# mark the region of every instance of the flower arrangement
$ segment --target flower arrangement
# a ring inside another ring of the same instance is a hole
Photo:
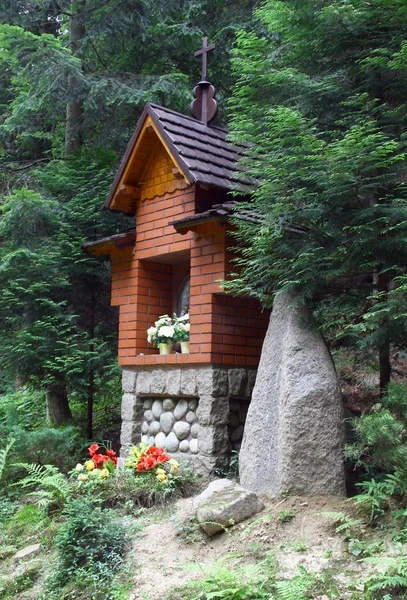
[[[155,325],[151,327],[147,331],[147,341],[157,347],[161,344],[172,344],[174,341],[174,337],[175,331],[174,326],[173,319],[167,315],[161,315]]]
[[[174,327],[175,333],[174,338],[176,342],[188,342],[190,339],[190,328],[189,313],[179,317],[174,313]]]
[[[83,463],[85,464],[79,463],[76,465],[75,469],[79,474],[77,478],[82,483],[86,482],[90,476],[94,477],[98,477],[101,479],[107,479],[112,474],[113,474],[117,463],[116,452],[111,449],[105,449],[105,454],[98,451],[102,448],[97,444],[92,444],[88,449],[90,458]]]
[[[136,474],[155,474],[156,479],[163,484],[168,483],[171,479],[177,475],[179,468],[178,462],[174,459],[170,459],[163,448],[159,448],[154,446],[148,446],[142,442],[139,446],[134,446],[129,454],[125,464],[126,467],[134,470]]]
[[[157,347],[161,344],[172,344],[178,342],[184,342],[189,341],[190,335],[190,329],[189,314],[178,317],[174,312],[173,319],[168,315],[161,315],[154,325],[147,330],[147,341]]]

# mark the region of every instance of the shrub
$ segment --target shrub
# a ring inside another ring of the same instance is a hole
[[[21,463],[36,463],[40,465],[53,465],[63,472],[66,473],[72,469],[78,461],[84,450],[85,442],[81,437],[79,430],[70,426],[69,427],[59,428],[45,427],[32,431],[26,431],[19,427],[13,429],[12,434],[15,441],[12,454],[13,461]]]
[[[351,421],[357,437],[356,442],[345,447],[345,456],[359,467],[363,467],[370,478],[378,475],[389,474],[398,471],[404,472],[407,482],[407,387],[402,384],[391,383],[386,394],[380,403],[375,405],[369,413]]]
[[[90,499],[84,497],[75,499],[68,503],[63,514],[66,520],[62,525],[55,539],[55,545],[58,559],[57,566],[57,571],[54,583],[55,587],[62,587],[71,580],[77,580],[79,574],[83,577],[91,577],[95,576],[100,580],[107,580],[112,577],[122,563],[127,541],[126,533],[122,524],[113,518],[109,512],[96,507]]]

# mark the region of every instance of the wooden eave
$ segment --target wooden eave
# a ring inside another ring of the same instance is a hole
[[[82,247],[85,251],[94,256],[110,255],[113,249],[121,250],[125,247],[131,246],[135,244],[136,236],[136,230],[129,230],[131,231],[124,232],[107,237],[101,238],[98,240],[84,243]]]

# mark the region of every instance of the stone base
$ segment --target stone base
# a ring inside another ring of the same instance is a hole
[[[130,448],[141,441],[164,448],[178,461],[189,460],[195,472],[208,474],[215,470],[227,467],[232,447],[237,449],[243,434],[244,421],[254,385],[256,373],[254,369],[217,367],[175,368],[170,366],[158,369],[145,366],[124,369],[122,380],[123,391],[122,408],[121,455],[126,456]]]

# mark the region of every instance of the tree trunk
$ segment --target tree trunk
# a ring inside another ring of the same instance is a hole
[[[94,371],[93,362],[92,360],[90,368],[88,382],[87,412],[87,431],[88,439],[92,439],[93,433],[93,411],[95,388]],[[95,286],[92,285],[90,295],[90,314],[89,333],[91,341],[90,344],[90,349],[93,354],[95,347],[96,310],[96,295]]]
[[[71,73],[68,77],[68,99],[66,111],[65,151],[65,155],[69,156],[81,147],[83,143],[83,102],[79,97],[79,84],[78,79]],[[71,13],[69,31],[69,43],[72,54],[75,55],[85,34],[85,28],[83,20],[82,10],[84,9],[86,0],[71,0],[70,9]]]
[[[379,346],[379,367],[380,373],[379,386],[380,396],[381,398],[386,391],[391,378],[390,348],[390,344],[387,334]],[[380,293],[388,293],[389,277],[387,273],[382,273],[377,276],[377,289],[379,296],[378,302],[380,302]],[[386,322],[383,327],[387,328]]]
[[[17,371],[15,374],[15,391],[20,393],[23,389],[27,381],[27,377],[19,372]]]
[[[47,386],[46,392],[47,420],[54,426],[60,426],[73,417],[69,405],[65,382],[55,382]]]

